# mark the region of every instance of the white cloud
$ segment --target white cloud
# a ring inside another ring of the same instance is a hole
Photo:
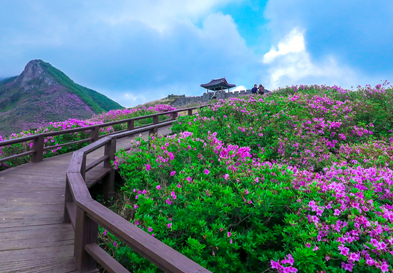
[[[281,40],[278,43],[278,50],[273,48],[263,56],[262,63],[268,66],[270,84],[269,87],[272,88],[282,87],[286,85],[300,84],[299,80],[303,80],[302,84],[312,84],[316,82],[303,82],[306,81],[315,80],[322,81],[326,84],[339,84],[349,86],[355,82],[356,77],[355,73],[351,68],[339,65],[333,56],[326,56],[322,61],[314,62],[306,48],[306,43],[304,37],[304,31],[300,31],[296,28],[294,28]]]
[[[236,87],[236,88],[229,90],[232,92],[236,91],[247,90],[247,88],[245,86],[241,85],[239,86]]]
[[[202,16],[208,15],[214,7],[224,5],[230,2],[238,2],[242,0],[170,0],[144,0],[140,1],[118,1],[117,5],[113,5],[112,2],[107,6],[106,13],[102,12],[102,6],[99,7],[100,18],[114,25],[137,21],[147,25],[161,32],[167,29],[173,24],[177,22],[192,22],[198,20]],[[106,1],[104,1],[104,7]]]
[[[270,63],[274,61],[277,57],[291,53],[296,53],[305,51],[305,42],[303,32],[300,31],[296,28],[294,28],[283,40],[278,43],[278,50],[275,50],[273,46],[272,47],[270,51],[264,55],[263,60],[264,63]]]
[[[123,96],[125,100],[130,101],[135,101],[137,100],[139,96],[136,96],[130,93],[125,93]]]

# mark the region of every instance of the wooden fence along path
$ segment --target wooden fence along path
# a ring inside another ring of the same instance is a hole
[[[97,245],[98,225],[102,226],[149,260],[165,272],[210,272],[133,225],[91,198],[88,188],[99,182],[104,183],[104,194],[109,197],[114,189],[114,171],[110,166],[110,160],[113,160],[115,150],[121,148],[129,148],[131,139],[142,132],[145,139],[150,133],[169,134],[171,125],[180,111],[188,110],[189,115],[193,114],[193,108],[171,111],[172,119],[158,123],[158,116],[163,114],[150,115],[153,119],[153,125],[134,128],[134,122],[142,117],[113,122],[109,124],[127,123],[127,129],[104,137],[98,141],[99,127],[109,126],[107,124],[91,126],[91,135],[88,140],[91,144],[73,153],[64,154],[42,160],[43,138],[47,136],[62,133],[54,132],[0,142],[1,146],[33,140],[34,144],[31,153],[32,162],[0,172],[0,272],[97,272],[97,262],[109,272],[128,272]],[[78,131],[85,131],[86,127],[71,130]],[[7,159],[0,159],[1,163]]]

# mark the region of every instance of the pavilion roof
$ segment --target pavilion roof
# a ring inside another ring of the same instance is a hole
[[[205,84],[201,84],[200,86],[206,89],[213,90],[229,89],[237,86],[234,84],[229,84],[226,80],[224,76],[224,78],[216,79],[212,79],[209,83]]]

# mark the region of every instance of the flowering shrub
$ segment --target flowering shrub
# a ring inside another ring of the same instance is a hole
[[[281,166],[261,163],[257,160],[252,158],[248,147],[240,147],[232,145],[225,145],[217,139],[215,134],[210,134],[207,141],[192,137],[191,133],[185,132],[165,138],[151,138],[150,145],[140,138],[133,153],[123,151],[118,153],[114,164],[126,181],[122,190],[133,202],[126,204],[126,216],[130,221],[165,243],[214,272],[253,272],[259,268],[268,268],[270,259],[278,257],[274,250],[280,250],[282,238],[282,219],[288,211],[286,205],[289,200],[297,200],[291,187],[291,175]],[[134,259],[137,255],[117,240],[114,255],[132,271],[155,267],[142,259]],[[266,263],[261,267],[261,259]]]
[[[389,139],[389,144],[383,141],[375,141],[366,143],[351,145],[348,144],[340,146],[338,158],[338,162],[344,162],[348,165],[361,165],[369,167],[386,167],[393,168],[393,147],[392,145],[393,139]]]
[[[136,109],[132,109],[112,110],[106,113],[95,115],[90,119],[86,120],[71,119],[60,122],[50,122],[50,125],[46,127],[42,127],[32,131],[25,131],[18,134],[13,134],[7,138],[0,137],[0,141],[28,136],[36,134],[85,127],[120,120],[141,116],[150,115],[156,113],[161,113],[175,110],[177,109],[167,105],[157,105],[153,107],[144,107]],[[44,138],[44,147],[55,146],[53,149],[44,151],[44,157],[48,157],[80,149],[89,143],[70,144],[69,146],[59,147],[55,147],[61,144],[80,140],[88,138],[90,134],[89,130],[76,133],[65,134],[56,136],[48,137]],[[8,157],[9,156],[31,150],[33,144],[30,140],[30,142],[21,143],[0,147],[0,158]],[[27,156],[0,163],[0,171],[4,169],[29,162],[31,157]],[[119,130],[126,129],[125,124],[114,125],[116,126],[101,127],[99,135],[103,135],[114,132]],[[152,122],[152,118],[135,121],[135,126],[147,124]],[[159,120],[163,120],[168,118],[160,115]]]
[[[391,169],[384,168],[378,169],[374,168],[350,167],[343,165],[334,165],[320,173],[315,173],[288,168],[294,172],[295,178],[292,182],[292,188],[297,191],[297,201],[291,205],[291,213],[286,214],[283,244],[295,261],[294,265],[302,272],[339,272],[343,270],[353,272],[389,272],[393,264],[393,191],[393,173]],[[271,261],[271,266],[280,272],[291,272],[285,269],[285,262]]]
[[[390,145],[392,137],[393,104],[388,103],[392,100],[393,89],[382,89],[384,88],[360,90],[352,93],[338,88],[325,87],[321,90],[308,89],[304,85],[305,89],[286,96],[275,95],[261,97],[247,96],[221,101],[212,107],[202,109],[198,117],[179,117],[179,123],[173,125],[173,132],[179,132],[187,130],[202,138],[206,135],[208,131],[217,132],[217,137],[227,143],[250,147],[254,155],[262,151],[264,160],[288,164],[302,168],[319,171],[337,161],[342,146],[366,143],[378,140]]]
[[[141,139],[131,152],[118,152],[114,165],[126,182],[121,190],[129,201],[124,203],[124,217],[157,238],[213,272],[393,272],[393,216],[392,125],[393,111],[391,103],[393,92],[386,83],[375,86],[358,87],[358,91],[348,91],[336,86],[297,86],[281,89],[268,96],[248,96],[221,101],[212,107],[203,109],[197,116],[180,117],[171,129],[177,134],[168,138],[153,137],[148,144]],[[119,241],[107,231],[102,231],[112,254],[132,271],[156,272],[156,268]]]
[[[340,272],[341,268],[357,272],[386,272],[393,261],[393,186],[393,172],[389,169],[364,168],[335,165],[321,173],[315,173],[279,164],[271,164],[252,157],[249,148],[223,144],[214,134],[209,134],[206,141],[193,137],[191,133],[186,132],[166,138],[152,138],[149,145],[141,139],[131,152],[119,151],[114,165],[126,181],[122,191],[133,201],[126,204],[126,218],[155,237],[214,272],[254,272],[266,270],[271,267],[283,272]],[[110,244],[114,256],[132,271],[154,267],[111,236],[116,245]]]

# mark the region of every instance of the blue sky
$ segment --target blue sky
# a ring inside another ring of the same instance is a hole
[[[204,91],[199,85],[215,78],[226,77],[228,82],[249,88],[255,83],[261,83],[268,89],[297,84],[316,84],[339,85],[347,88],[368,84],[376,85],[383,80],[393,81],[393,0],[370,1],[348,0],[271,0],[267,1],[245,0],[132,0],[97,0],[93,1],[79,0],[58,1],[46,0],[0,0],[0,78],[20,74],[27,62],[33,59],[41,59],[60,69],[77,83],[96,90],[128,107],[174,94],[201,95]]]

